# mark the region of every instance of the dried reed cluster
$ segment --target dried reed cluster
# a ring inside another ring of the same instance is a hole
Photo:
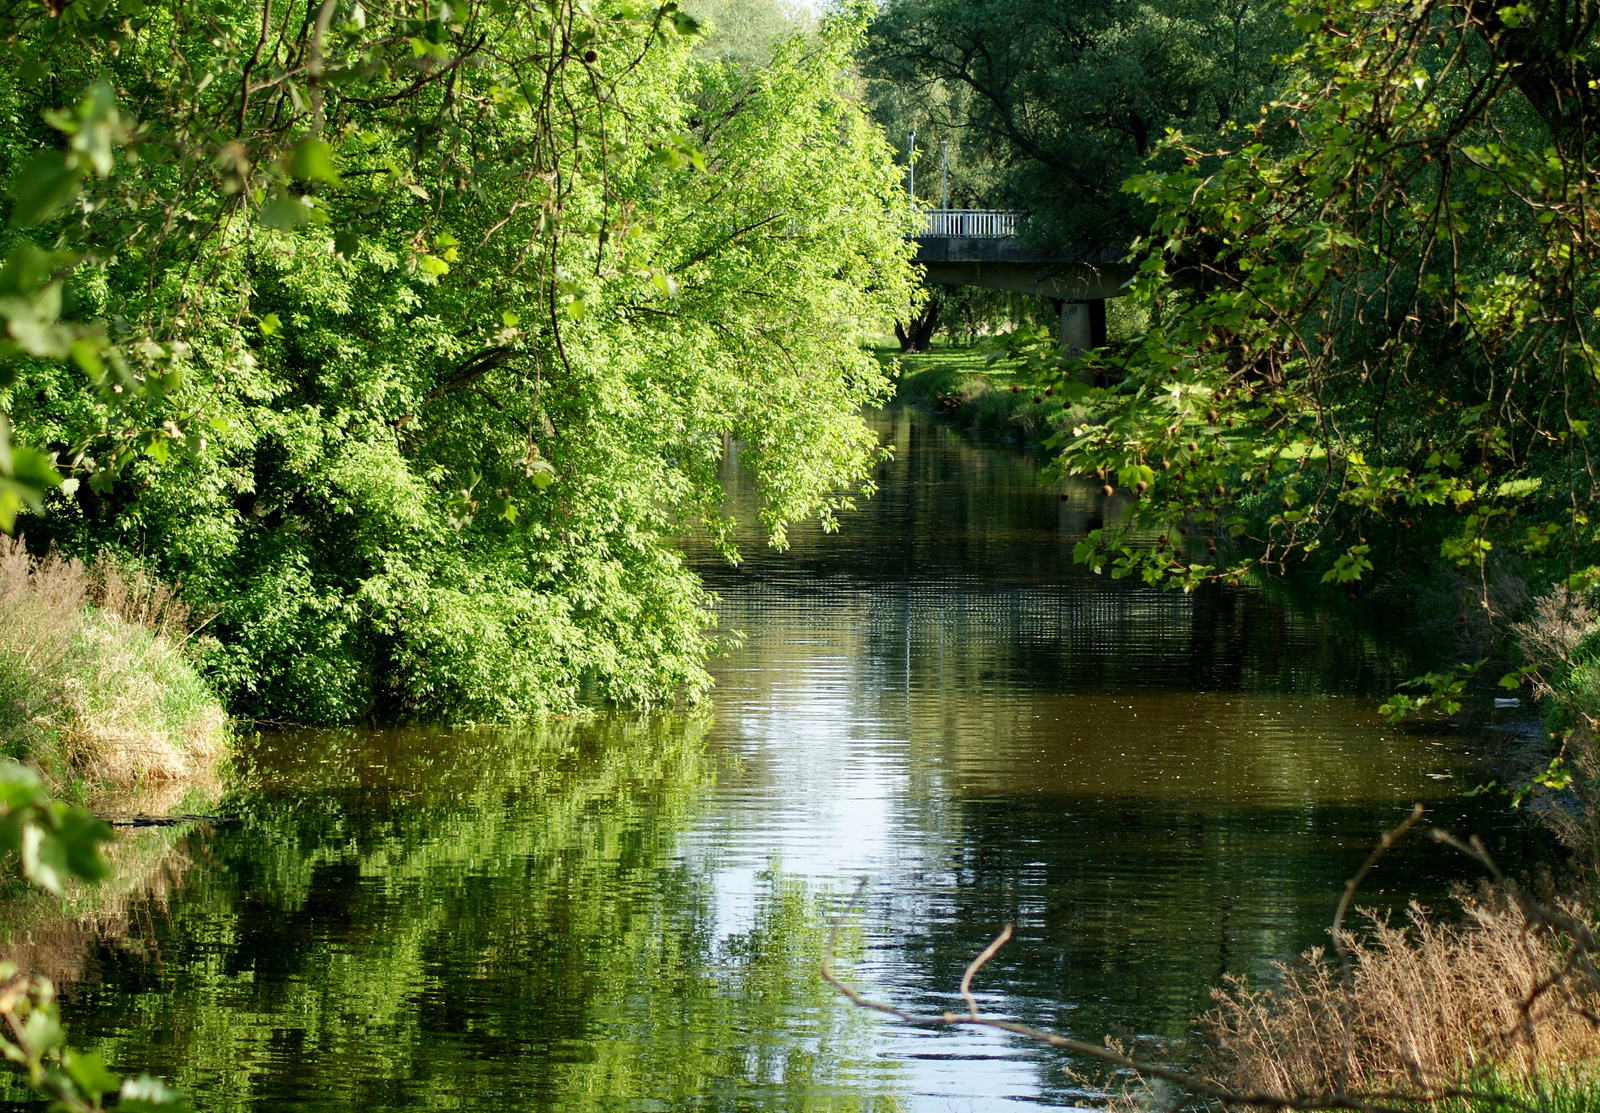
[[[57,557],[32,558],[18,540],[0,538],[0,739],[12,755],[30,761],[58,785],[75,777],[98,785],[120,786],[139,781],[185,778],[209,766],[221,750],[227,731],[226,715],[183,652],[191,614],[171,588],[105,560],[92,565]]]
[[[1221,1052],[1219,1081],[1238,1091],[1288,1095],[1322,1093],[1437,1093],[1481,1073],[1503,1081],[1558,1074],[1600,1061],[1600,989],[1583,979],[1561,976],[1569,942],[1533,925],[1517,905],[1487,890],[1475,896],[1461,895],[1464,918],[1460,924],[1443,924],[1413,903],[1403,926],[1369,913],[1369,933],[1340,937],[1349,955],[1349,973],[1321,949],[1309,951],[1297,965],[1279,964],[1280,987],[1256,990],[1239,978],[1213,994],[1218,1006],[1206,1018]],[[1576,905],[1562,905],[1565,915],[1578,916]]]

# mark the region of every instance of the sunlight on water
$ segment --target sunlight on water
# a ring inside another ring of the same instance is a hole
[[[850,1007],[817,977],[827,914],[863,875],[871,879],[844,964],[873,993],[922,1010],[951,1008],[961,968],[1006,921],[1019,932],[978,980],[985,1008],[1096,1042],[1108,1032],[1150,1054],[1178,1057],[1223,974],[1267,975],[1272,961],[1321,942],[1340,886],[1382,830],[1419,799],[1447,826],[1479,832],[1511,864],[1540,854],[1536,840],[1504,816],[1457,795],[1471,780],[1471,739],[1391,729],[1373,710],[1396,666],[1372,636],[1260,592],[1214,590],[1187,597],[1091,577],[1071,565],[1071,546],[1105,509],[1080,491],[1063,504],[1025,456],[973,446],[907,412],[880,420],[898,454],[881,472],[882,491],[830,538],[802,528],[785,554],[744,539],[745,563],[731,570],[692,544],[689,555],[720,595],[720,622],[746,640],[713,666],[718,684],[712,712],[507,729],[301,732],[263,735],[246,746],[211,822],[131,836],[118,849],[118,877],[64,914],[35,898],[0,907],[13,954],[63,983],[74,1039],[100,1047],[119,1069],[164,1072],[208,1110],[558,1109],[563,1110],[996,1110],[1080,1102],[1062,1056],[997,1034],[909,1031]],[[1438,900],[1467,870],[1421,841],[1403,845],[1373,874],[1371,901]],[[751,497],[729,474],[736,505]]]

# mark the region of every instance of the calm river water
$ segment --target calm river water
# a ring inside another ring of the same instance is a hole
[[[906,410],[878,419],[898,455],[880,471],[882,490],[829,537],[801,529],[786,554],[751,545],[736,572],[691,551],[721,597],[721,624],[745,640],[716,664],[715,707],[703,713],[503,729],[274,733],[251,740],[217,800],[188,801],[226,820],[130,835],[117,849],[117,878],[64,918],[35,901],[3,909],[12,954],[62,982],[73,1042],[98,1046],[121,1071],[154,1070],[181,1084],[201,1110],[1006,1110],[1081,1101],[1066,1057],[998,1034],[910,1031],[847,1005],[817,977],[826,915],[863,875],[870,881],[841,963],[873,995],[922,1009],[953,1008],[960,969],[1006,921],[1018,934],[976,981],[984,1008],[1094,1041],[1110,1033],[1152,1055],[1178,1058],[1224,974],[1270,976],[1270,963],[1322,942],[1339,889],[1384,829],[1420,800],[1448,827],[1480,833],[1512,865],[1537,852],[1508,817],[1457,795],[1472,782],[1467,738],[1392,730],[1373,711],[1391,676],[1385,654],[1358,631],[1248,589],[1180,595],[1092,577],[1072,567],[1070,552],[1101,500],[1040,489],[1029,458],[970,444]],[[1373,874],[1373,902],[1434,901],[1469,870],[1420,839],[1403,845]]]

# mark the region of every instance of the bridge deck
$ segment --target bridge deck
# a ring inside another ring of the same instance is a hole
[[[1083,244],[1062,252],[1042,254],[1026,246],[1019,237],[1027,215],[1019,212],[976,210],[930,210],[922,234],[918,238],[914,261],[925,266],[928,280],[934,284],[977,286],[1033,294],[1071,302],[1093,301],[1120,295],[1135,269],[1123,261],[1125,250],[1117,244]]]
[[[1061,341],[1069,353],[1105,344],[1104,299],[1121,296],[1136,269],[1124,260],[1125,248],[1113,243],[1075,245],[1067,250],[1046,254],[1030,249],[1019,236],[1027,215],[1019,212],[972,210],[930,210],[923,234],[917,237],[914,261],[924,267],[928,282],[938,285],[985,287],[1048,297],[1061,302]]]

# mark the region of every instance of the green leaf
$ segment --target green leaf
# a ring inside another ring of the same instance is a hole
[[[101,341],[99,337],[80,337],[71,343],[70,353],[73,360],[92,380],[99,382],[105,375],[105,365],[100,355]]]
[[[23,875],[34,884],[57,896],[63,895],[65,882],[70,875],[65,848],[42,827],[35,824],[28,824],[22,829],[21,862]]]
[[[1595,587],[1600,581],[1600,566],[1592,566],[1575,572],[1562,581],[1564,587],[1569,591],[1579,593],[1587,591]]]
[[[41,489],[52,489],[60,484],[60,475],[51,456],[29,446],[13,446],[10,473],[17,480],[31,484]]]
[[[1505,6],[1498,9],[1495,13],[1507,28],[1520,28],[1533,22],[1536,18],[1535,14],[1527,3],[1520,3],[1513,5]]]
[[[98,1050],[83,1052],[68,1049],[63,1052],[62,1060],[64,1069],[81,1091],[92,1096],[118,1090],[123,1080],[105,1067],[101,1054]]]
[[[10,217],[10,225],[17,228],[40,224],[50,219],[76,196],[83,177],[82,171],[62,152],[49,151],[37,153],[25,163],[14,179],[10,191],[14,201]]]
[[[74,162],[79,165],[85,158],[101,178],[110,176],[114,163],[114,146],[127,138],[117,109],[115,91],[107,80],[102,79],[91,83],[68,122],[50,118],[56,114],[45,114],[49,120],[71,136],[69,145],[78,158]]]
[[[9,424],[0,411],[0,531],[9,532],[14,528],[16,517],[25,506],[37,513],[41,511],[44,493],[61,483],[52,458],[26,445],[12,445]]]
[[[36,1051],[46,1054],[60,1046],[64,1039],[64,1033],[52,1010],[38,1009],[32,1012],[23,1023],[22,1027],[29,1042]]]
[[[673,25],[678,34],[686,37],[700,34],[700,23],[696,18],[684,12],[678,11],[673,13]]]
[[[282,231],[293,230],[306,222],[308,218],[308,210],[297,198],[289,196],[280,196],[269,201],[260,210],[258,218],[263,225]]]
[[[1419,699],[1413,699],[1402,694],[1396,694],[1380,706],[1378,710],[1381,716],[1391,723],[1396,723],[1400,721],[1409,713],[1420,709],[1426,702],[1426,697]]]
[[[33,770],[14,761],[0,762],[0,806],[10,813],[43,800],[43,783]]]
[[[295,145],[289,157],[289,174],[299,181],[322,181],[336,184],[339,179],[333,163],[331,145],[320,139],[308,138]]]
[[[344,229],[335,232],[334,239],[334,246],[335,254],[346,260],[350,260],[354,258],[361,245],[361,238],[356,232]]]
[[[73,260],[73,256],[63,252],[45,252],[28,241],[20,241],[8,252],[0,269],[0,297],[31,298],[60,270]]]

